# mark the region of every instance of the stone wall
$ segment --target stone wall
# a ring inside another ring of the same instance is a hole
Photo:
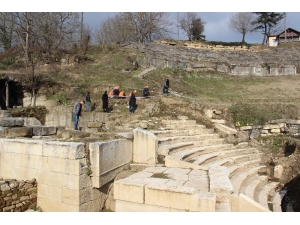
[[[264,125],[250,126],[242,126],[237,128],[239,136],[239,132],[242,132],[247,139],[254,139],[258,137],[259,136],[263,137],[272,135],[277,134],[282,134],[291,136],[298,137],[300,136],[300,120],[282,119],[278,119],[280,120],[273,120],[269,122],[270,123]]]
[[[0,212],[23,212],[27,210],[28,209],[32,209],[36,207],[37,205],[37,183],[35,179],[30,180],[26,180],[6,179],[0,178]]]
[[[99,190],[92,187],[91,180],[87,173],[88,167],[87,163],[84,143],[34,140],[22,139],[0,139],[0,177],[7,179],[15,178],[13,179],[26,180],[35,178],[39,184],[37,201],[37,205],[41,207],[44,211],[64,212],[69,211],[77,212],[82,211],[100,211],[104,204],[104,195]]]
[[[46,116],[45,121],[45,125],[48,126],[58,126],[56,127],[62,126],[70,129],[74,129],[74,125],[72,112],[73,106],[68,106],[60,105],[52,108]],[[97,122],[106,123],[106,127],[109,127],[108,120],[109,115],[106,113],[93,111],[91,112],[82,112],[82,115],[79,120],[79,128],[83,131],[90,132],[94,132],[98,130],[89,129],[88,124],[92,122]]]
[[[138,43],[128,43],[124,45],[127,48],[133,48],[143,53],[143,57],[137,57],[136,62],[141,66],[146,68],[152,66],[158,68],[172,68],[195,69],[204,68],[226,73],[232,75],[258,76],[296,75],[298,66],[300,58],[299,49],[295,48],[283,49],[266,49],[263,51],[256,51],[243,49],[243,51],[235,50],[239,48],[226,49],[218,48],[191,48],[190,45],[180,46],[166,42],[151,42],[145,45]]]

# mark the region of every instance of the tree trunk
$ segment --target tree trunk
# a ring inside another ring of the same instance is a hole
[[[7,80],[6,85],[6,108],[9,108],[9,84]]]
[[[246,43],[245,42],[245,33],[243,33],[242,36],[242,44]]]

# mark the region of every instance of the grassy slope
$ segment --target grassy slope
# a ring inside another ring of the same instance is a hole
[[[235,104],[248,103],[255,104],[260,103],[263,105],[294,105],[298,107],[299,104],[300,86],[299,76],[247,77],[232,76],[212,71],[187,71],[179,69],[156,69],[149,72],[140,79],[137,75],[144,70],[141,68],[134,69],[133,63],[137,55],[143,54],[132,49],[124,49],[116,46],[110,46],[106,51],[99,47],[92,47],[88,52],[88,56],[94,60],[87,62],[81,65],[67,66],[57,66],[57,73],[52,73],[51,80],[60,86],[53,87],[50,91],[46,89],[39,91],[40,94],[45,93],[51,98],[60,98],[67,102],[71,103],[84,93],[90,90],[92,101],[100,102],[104,90],[111,90],[113,86],[117,85],[128,94],[134,89],[138,90],[138,95],[141,95],[141,91],[144,85],[149,85],[153,95],[161,94],[163,83],[166,76],[170,79],[171,91],[179,94],[189,102],[207,105],[229,106]],[[293,109],[292,113],[294,118],[298,118],[298,111]],[[127,70],[131,72],[123,72]]]

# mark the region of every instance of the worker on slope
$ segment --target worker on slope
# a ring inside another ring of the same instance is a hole
[[[113,94],[115,98],[118,98],[119,97],[120,89],[119,91],[119,87],[120,86],[116,85],[113,90]]]
[[[145,86],[143,90],[143,97],[148,98],[150,97],[150,93],[149,86]]]

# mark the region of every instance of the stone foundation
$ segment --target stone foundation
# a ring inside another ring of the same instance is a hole
[[[6,179],[0,178],[0,212],[23,212],[27,210],[28,209],[34,209],[37,205],[37,191],[38,185],[35,179],[29,180],[22,180],[22,181],[14,179]]]

